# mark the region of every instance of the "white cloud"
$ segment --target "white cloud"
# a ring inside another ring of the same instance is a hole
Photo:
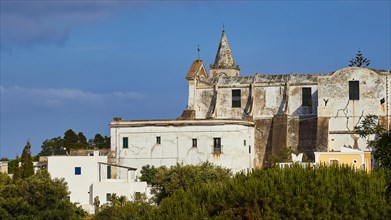
[[[124,4],[119,1],[114,0],[108,1],[67,1],[59,0],[57,1],[0,1],[1,17],[0,21],[1,27],[1,48],[26,47],[39,44],[48,44],[46,43],[62,44],[67,40],[70,33],[75,27],[104,19],[110,16],[114,13],[128,4]]]
[[[5,108],[8,105],[22,105],[27,107],[27,104],[44,107],[53,108],[77,106],[83,106],[98,107],[102,105],[111,104],[119,102],[130,102],[136,100],[140,100],[144,98],[144,95],[136,92],[124,92],[116,91],[109,93],[97,93],[89,91],[85,91],[78,89],[63,88],[59,89],[50,88],[46,89],[34,88],[24,88],[16,86],[7,88],[3,86],[0,86],[1,97],[4,102]]]

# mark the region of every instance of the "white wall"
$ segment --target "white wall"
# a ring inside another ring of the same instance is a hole
[[[117,155],[119,165],[134,167],[140,170],[142,166],[149,164],[155,166],[171,166],[177,163],[190,164],[198,164],[207,161],[211,162],[215,164],[230,168],[235,172],[254,167],[254,128],[252,122],[243,122],[249,125],[237,124],[224,124],[222,119],[219,125],[219,121],[212,121],[208,124],[202,125],[163,125],[166,123],[181,123],[181,121],[162,121],[150,122],[151,125],[136,126],[138,122],[134,121],[112,122],[111,127],[111,148]],[[212,154],[213,138],[221,138],[222,154]],[[128,149],[123,148],[122,143],[123,137],[128,137],[129,145]],[[192,139],[197,139],[197,147],[192,147]],[[156,144],[156,137],[161,136],[161,144]],[[246,140],[246,146],[244,146],[244,140]],[[115,122],[118,126],[113,126]],[[119,174],[121,177],[125,174]],[[251,152],[248,151],[250,146]],[[157,126],[160,122],[161,126]]]
[[[99,198],[100,204],[102,205],[108,202],[106,198],[107,198],[107,194],[111,194],[115,193],[118,196],[126,196],[127,200],[132,200],[135,193],[138,192],[148,194],[147,189],[147,183],[145,182],[121,182],[111,181],[107,181],[105,182],[94,182],[92,188],[91,186],[92,190],[91,198],[95,198],[97,195]]]
[[[359,150],[365,150],[367,146],[367,140],[352,133],[355,125],[359,125],[361,120],[366,116],[370,114],[380,116],[387,116],[387,105],[390,105],[387,99],[387,89],[390,90],[390,85],[387,85],[387,78],[385,74],[380,74],[372,70],[364,68],[355,68],[347,68],[339,70],[332,74],[319,77],[318,92],[319,99],[318,112],[319,117],[329,117],[329,150],[339,151],[344,146],[353,147],[356,138]],[[349,100],[349,81],[359,81],[359,100]],[[381,104],[383,98],[385,102]]]
[[[89,200],[90,196],[89,191],[90,187],[93,182],[98,181],[98,162],[107,162],[107,156],[48,156],[48,171],[51,175],[52,178],[64,178],[68,185],[69,191],[71,192],[70,197],[70,202],[76,202],[82,204],[89,204]],[[75,175],[75,167],[81,167],[81,175]]]

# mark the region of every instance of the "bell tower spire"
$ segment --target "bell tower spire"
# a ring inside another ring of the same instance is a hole
[[[231,76],[231,77],[235,76],[239,76],[240,72],[240,70],[239,65],[236,65],[233,58],[225,32],[224,28],[223,30],[218,49],[214,63],[210,65],[210,77],[212,78],[220,75]]]

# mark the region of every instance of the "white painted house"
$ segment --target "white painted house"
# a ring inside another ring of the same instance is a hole
[[[147,164],[155,166],[171,166],[177,163],[186,165],[191,164],[197,164],[208,161],[218,165],[230,168],[235,172],[254,168],[254,152],[253,148],[254,132],[254,122],[238,120],[199,120],[195,121],[179,120],[149,121],[128,121],[117,119],[110,124],[111,130],[111,148],[115,153],[117,164],[134,167],[138,169]],[[122,178],[124,174],[118,173]]]
[[[119,196],[125,196],[130,201],[135,192],[147,193],[147,182],[138,182],[135,178],[136,169],[129,167],[119,166],[107,163],[107,156],[99,156],[99,151],[95,151],[92,156],[49,156],[47,162],[48,171],[51,175],[52,178],[64,178],[68,185],[70,193],[70,202],[79,203],[86,210],[92,214],[94,211],[94,204],[95,198],[99,199],[100,205],[103,205],[110,202],[112,194],[114,193]],[[112,180],[112,169],[118,172],[118,170],[126,170],[122,172],[126,179],[117,178]]]

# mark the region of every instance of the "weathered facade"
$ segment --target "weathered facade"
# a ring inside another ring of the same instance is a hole
[[[187,108],[177,120],[167,121],[137,121],[114,120],[111,125],[112,150],[116,152],[118,163],[138,167],[146,164],[159,165],[170,165],[179,162],[192,164],[207,161],[232,168],[236,171],[254,167],[268,166],[270,156],[277,153],[282,147],[292,147],[305,154],[309,159],[314,159],[313,151],[338,151],[343,147],[364,150],[367,142],[353,133],[353,128],[365,115],[372,114],[380,116],[384,127],[390,128],[390,111],[391,95],[389,86],[391,82],[390,71],[361,68],[347,68],[324,74],[282,74],[278,75],[260,74],[249,76],[241,76],[239,67],[234,61],[225,32],[223,31],[215,62],[211,64],[209,75],[202,60],[194,60],[186,76],[189,91]],[[160,154],[155,153],[157,147],[147,141],[160,133],[165,133],[169,141],[163,146]],[[217,132],[220,131],[221,141],[229,150],[220,157],[214,157],[213,148]],[[203,153],[202,159],[196,154],[192,156],[187,155],[191,140],[203,135],[203,141],[197,146]],[[125,150],[121,143],[123,138],[134,141]],[[247,156],[243,149],[243,141],[250,145]],[[168,163],[166,157],[173,157]],[[178,144],[180,140],[188,144]],[[227,128],[232,133],[227,133]]]

